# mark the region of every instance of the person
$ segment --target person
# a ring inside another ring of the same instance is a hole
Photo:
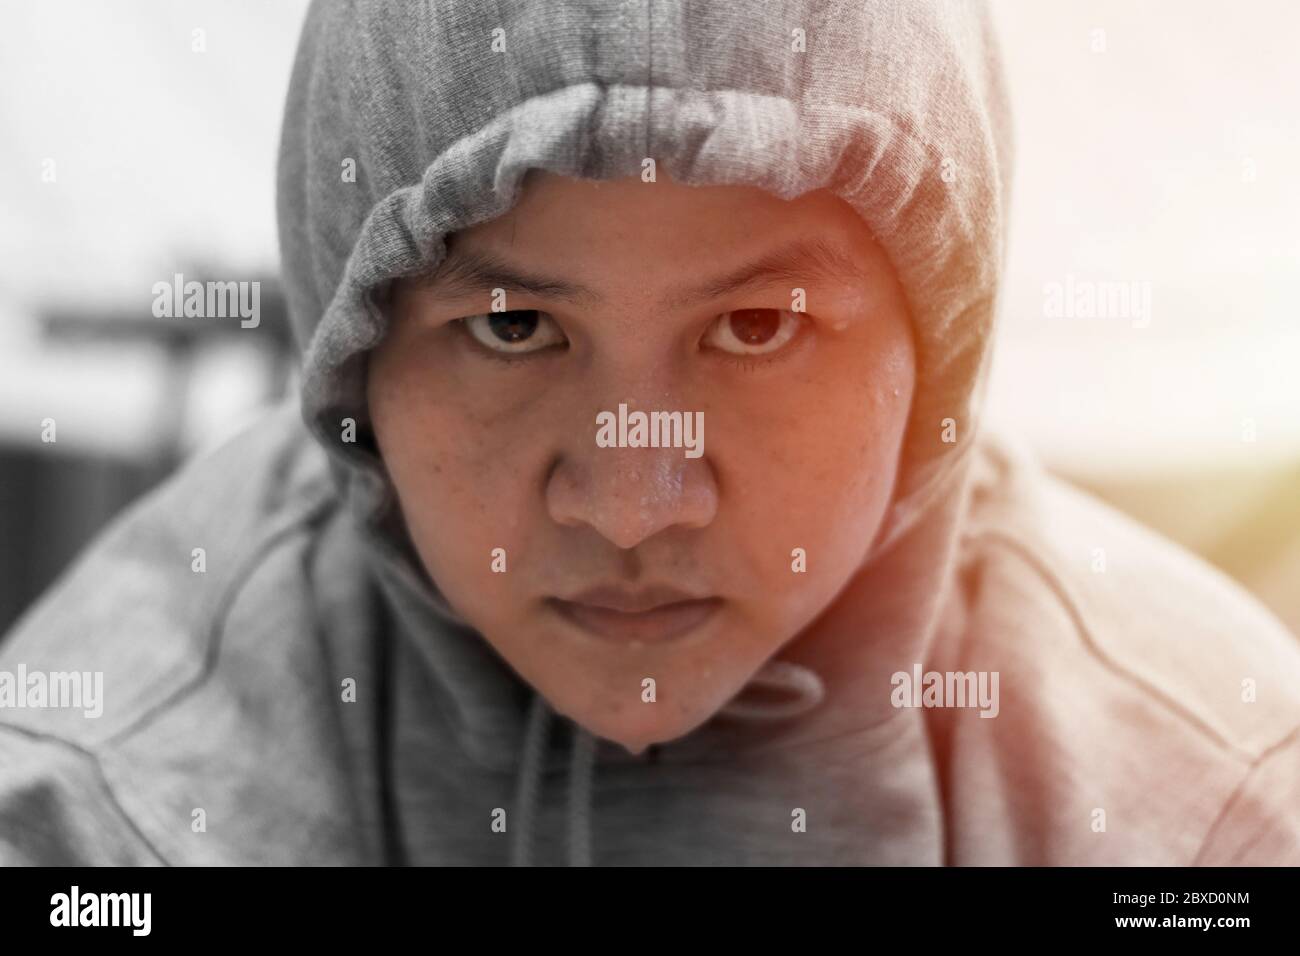
[[[193,461],[114,522],[0,645],[0,669],[103,674],[102,714],[41,706],[0,712],[0,862],[117,864],[1274,864],[1300,861],[1300,650],[1275,619],[1217,571],[1043,471],[1020,441],[981,421],[1012,185],[1012,133],[996,42],[982,4],[908,2],[760,4],[316,2],[307,14],[286,106],[278,180],[283,270],[302,358],[301,392],[221,449]]]

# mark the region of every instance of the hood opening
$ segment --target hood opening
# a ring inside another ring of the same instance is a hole
[[[375,298],[392,278],[437,268],[451,233],[507,212],[530,169],[599,180],[637,174],[648,155],[682,184],[757,186],[785,199],[829,188],[864,218],[895,268],[913,319],[918,379],[892,504],[863,567],[824,615],[844,622],[835,640],[792,641],[721,714],[716,733],[664,748],[664,754],[725,754],[755,741],[754,723],[818,714],[812,737],[870,724],[857,693],[889,671],[922,659],[939,614],[964,505],[964,480],[987,377],[1011,177],[1011,133],[995,38],[983,3],[888,0],[848,6],[803,0],[714,4],[667,0],[573,4],[524,0],[504,8],[459,0],[383,3],[315,1],[308,12],[290,84],[279,157],[278,210],[284,276],[296,338],[303,351],[301,411],[307,427],[329,455],[334,482],[372,552],[377,580],[399,610],[399,625],[450,698],[464,748],[486,766],[520,765],[521,805],[547,763],[548,707],[535,694],[527,716],[519,710],[519,682],[452,610],[413,553],[374,440],[341,441],[345,417],[368,435],[364,382],[366,353],[384,336],[385,317]],[[575,738],[573,787],[588,788],[597,745]],[[357,173],[349,183],[339,170],[350,159]]]

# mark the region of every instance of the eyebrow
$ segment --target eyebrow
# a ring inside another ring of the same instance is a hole
[[[749,289],[784,282],[799,285],[813,280],[862,281],[868,277],[861,265],[841,247],[819,236],[788,243],[729,273],[670,293],[660,304],[665,308],[682,308]],[[515,267],[489,252],[461,248],[452,250],[435,271],[420,278],[421,285],[437,286],[448,296],[456,297],[491,291],[497,288],[578,303],[599,301],[601,296],[587,287],[561,279],[534,274]]]

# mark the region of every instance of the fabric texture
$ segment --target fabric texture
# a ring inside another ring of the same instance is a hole
[[[386,280],[435,268],[450,232],[496,217],[512,206],[529,168],[594,179],[639,175],[646,157],[687,185],[745,183],[789,199],[815,188],[831,189],[864,217],[898,270],[915,322],[919,378],[894,501],[875,547],[877,554],[915,528],[937,496],[951,492],[977,424],[978,398],[985,378],[1011,164],[1007,109],[988,20],[981,6],[966,4],[785,4],[775,18],[765,4],[613,3],[516,4],[504,11],[475,4],[315,5],[305,27],[287,107],[279,176],[283,255],[295,331],[305,348],[303,410],[310,429],[335,458],[338,486],[379,549],[422,583],[423,614],[410,625],[416,633],[457,618],[404,541],[390,485],[373,441],[341,442],[345,420],[367,429],[364,355],[384,334],[385,318],[372,295]],[[791,686],[796,709],[817,705],[822,690],[814,672]],[[922,576],[907,590],[917,604],[934,603],[938,591]],[[760,722],[767,710],[738,699],[726,712]],[[341,181],[340,164],[355,160],[356,183]],[[924,644],[923,624],[914,622],[908,644]],[[498,726],[488,724],[487,748],[498,746]],[[958,441],[943,441],[945,421],[952,422]],[[771,681],[775,663],[757,679]]]
[[[1300,862],[1300,652],[1283,627],[1223,576],[1043,472],[1021,445],[981,422],[1010,197],[1013,146],[996,45],[983,4],[915,0],[739,2],[317,2],[309,8],[288,94],[278,176],[283,270],[302,361],[301,391],[258,425],[180,472],[114,522],[0,645],[0,665],[104,671],[105,713],[98,721],[61,711],[0,710],[0,862],[399,864],[1064,864]],[[756,185],[784,198],[829,188],[862,216],[888,255],[905,292],[918,354],[917,391],[904,442],[895,499],[867,560],[808,637],[794,640],[717,716],[687,736],[634,756],[555,714],[450,606],[414,555],[370,429],[364,396],[366,354],[386,332],[375,294],[390,280],[437,266],[449,234],[509,210],[530,168],[595,179],[639,175],[648,156],[680,183]],[[890,676],[914,670],[1000,672],[1000,714],[893,706]],[[190,552],[202,546],[208,571],[192,573]],[[1105,574],[1089,565],[1097,548],[1110,557]],[[1242,702],[1242,681],[1257,685],[1256,702]]]

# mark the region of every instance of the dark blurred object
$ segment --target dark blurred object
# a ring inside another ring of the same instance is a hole
[[[92,536],[116,512],[164,478],[171,470],[160,462],[132,464],[100,457],[62,454],[55,456],[8,446],[0,449],[0,535],[6,546],[0,550],[0,573],[5,583],[0,592],[0,633],[4,633],[20,614],[68,564]]]
[[[243,329],[238,319],[156,318],[147,306],[129,311],[57,310],[40,317],[42,353],[56,356],[62,351],[104,349],[105,361],[111,363],[133,347],[164,355],[165,373],[147,425],[148,439],[143,448],[129,451],[77,447],[64,430],[55,448],[37,441],[0,443],[0,601],[0,636],[7,632],[24,610],[43,592],[114,515],[170,475],[189,454],[212,439],[211,411],[200,408],[205,390],[222,387],[203,373],[215,360],[242,363],[253,386],[235,397],[244,416],[283,398],[289,386],[296,358],[283,292],[276,277],[255,275],[250,281],[260,281],[258,326]],[[224,274],[217,269],[186,269],[186,277],[205,282],[204,274]]]

